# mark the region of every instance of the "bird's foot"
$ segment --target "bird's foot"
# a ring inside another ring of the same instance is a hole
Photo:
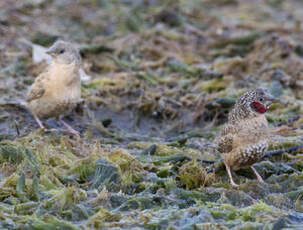
[[[231,181],[230,184],[234,187],[238,187],[240,186],[233,181]]]
[[[256,176],[258,181],[261,183],[264,183],[264,180],[263,179],[253,166],[251,166],[251,168]]]
[[[58,129],[50,128],[52,129],[43,128],[42,130],[45,132],[61,132],[65,130],[62,129]]]
[[[34,118],[38,124],[41,129],[44,130],[45,130],[45,128],[43,124],[39,118],[37,118],[39,117],[34,114]]]
[[[255,174],[257,178],[257,180],[261,183],[265,183],[261,176],[259,174]]]
[[[56,132],[69,133],[74,135],[79,138],[80,138],[80,136],[79,132],[76,132],[78,131],[71,129],[73,130],[63,129],[53,129],[55,128],[48,129],[44,128],[43,131],[46,132]]]
[[[239,185],[234,182],[232,176],[230,168],[230,166],[229,166],[226,164],[225,163],[226,169],[227,171],[229,176],[230,182],[230,184],[234,187],[238,187]]]
[[[80,133],[77,131],[73,129],[68,129],[67,127],[66,131],[69,133],[74,135],[78,138],[80,138]]]
[[[69,125],[61,119],[58,121],[65,127],[67,132],[74,135],[78,138],[80,138],[80,133],[74,129]]]

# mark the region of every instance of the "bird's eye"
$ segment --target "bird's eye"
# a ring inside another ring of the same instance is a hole
[[[259,101],[262,102],[264,100],[261,96],[261,98],[259,98]]]
[[[61,54],[63,54],[65,51],[65,49],[62,49],[58,52]]]

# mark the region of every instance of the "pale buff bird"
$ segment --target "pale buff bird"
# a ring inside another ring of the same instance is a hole
[[[221,154],[223,159],[230,179],[230,183],[234,186],[238,186],[233,180],[231,172],[231,169],[236,170],[249,167],[253,170],[259,182],[263,182],[263,179],[252,165],[262,159],[268,147],[269,135],[269,130],[268,123],[265,117],[265,113],[267,112],[269,105],[278,100],[271,95],[263,88],[256,88],[258,89],[251,90],[240,96],[231,112],[229,113],[228,122],[221,131],[220,135],[217,141],[218,146],[218,150]]]
[[[39,118],[43,118],[45,119],[53,117],[57,118],[62,125],[66,127],[67,131],[79,137],[79,132],[73,129],[73,128],[61,119],[67,113],[71,111],[81,99],[81,83],[79,70],[81,66],[81,58],[77,49],[73,47],[70,43],[61,40],[54,43],[47,52],[52,58],[52,62],[45,71],[36,78],[27,95],[26,99],[28,108],[32,111],[35,119],[41,128],[48,131],[58,131],[55,129],[46,129]]]

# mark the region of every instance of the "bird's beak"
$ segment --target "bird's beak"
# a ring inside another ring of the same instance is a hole
[[[52,47],[51,47],[46,51],[46,55],[47,54],[53,57],[54,55],[55,57],[55,49]]]

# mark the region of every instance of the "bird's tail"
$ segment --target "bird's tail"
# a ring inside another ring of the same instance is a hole
[[[23,110],[25,110],[29,111],[27,105],[28,104],[24,101],[20,99],[21,100],[14,100],[0,101],[0,106],[2,107],[7,106],[11,106],[19,108]]]

